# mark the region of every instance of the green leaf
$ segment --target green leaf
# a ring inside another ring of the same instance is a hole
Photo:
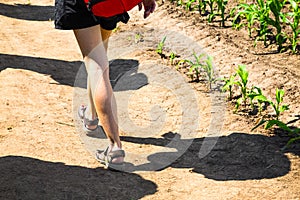
[[[242,81],[244,88],[247,84],[248,80],[248,71],[246,70],[246,66],[244,65],[239,65],[238,68],[237,73],[240,77]]]
[[[239,86],[242,87],[242,83],[240,81],[236,81],[235,83],[234,81],[234,84]]]
[[[258,128],[258,127],[262,125],[266,122],[268,121],[263,119],[256,125],[256,126],[251,129],[251,131],[253,131]]]
[[[222,79],[226,82],[225,83],[222,88],[223,93],[224,92],[229,90],[231,86],[232,87],[235,83],[234,84],[234,80],[236,76],[236,74],[231,75],[228,79]]]
[[[269,100],[267,99],[268,98],[261,94],[256,96],[255,95],[254,100],[256,100],[262,102],[269,102]]]
[[[291,138],[287,143],[286,147],[290,146],[291,144],[298,140],[300,140],[300,135],[299,137]]]
[[[276,90],[276,100],[279,105],[283,100],[284,92],[284,90],[278,89],[276,89]]]
[[[279,107],[279,112],[281,113],[285,111],[285,110],[289,110],[289,105],[283,105]]]
[[[243,98],[239,98],[236,102],[236,109],[237,111],[239,107],[243,102]]]
[[[198,71],[199,66],[197,65],[192,65],[189,70],[189,72],[193,72],[195,70],[198,74],[199,69]]]
[[[290,3],[293,9],[294,10],[298,10],[298,6],[296,2],[297,1],[291,0],[290,1]]]
[[[270,128],[274,125],[276,125],[282,129],[289,132],[293,132],[292,131],[284,122],[277,120],[269,120],[265,126],[265,129],[269,129]]]

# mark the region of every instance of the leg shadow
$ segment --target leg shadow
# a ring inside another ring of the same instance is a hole
[[[53,59],[42,58],[26,56],[22,56],[5,54],[0,54],[0,72],[6,68],[19,69],[23,69],[32,71],[43,74],[50,75],[52,79],[58,82],[58,84],[73,86],[81,88],[86,88],[87,81],[87,73],[84,66],[83,62],[79,61],[73,61],[71,62]],[[139,63],[137,60],[129,59],[118,59],[110,61],[110,77],[111,83],[115,91],[135,90],[143,86],[148,84],[148,80],[146,75],[142,73],[138,73],[138,69]]]

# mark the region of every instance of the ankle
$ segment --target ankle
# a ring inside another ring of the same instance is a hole
[[[110,147],[111,151],[115,151],[123,149],[122,148],[121,144],[119,145],[118,146],[115,142],[115,144],[111,144],[111,149]]]
[[[96,120],[98,118],[96,113],[92,112],[91,113],[90,106],[87,106],[87,108],[85,112],[85,117],[90,120]]]

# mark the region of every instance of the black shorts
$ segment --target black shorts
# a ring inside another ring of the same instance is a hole
[[[128,12],[111,17],[105,18],[107,17],[102,17],[94,16],[87,8],[85,4],[84,0],[55,0],[55,19],[54,21],[56,29],[69,30],[87,28],[92,26],[99,25],[104,29],[108,30],[112,30],[116,27],[118,22],[128,23],[129,17]]]

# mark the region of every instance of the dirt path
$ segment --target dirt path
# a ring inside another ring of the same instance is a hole
[[[74,116],[77,105],[83,101],[85,96],[85,78],[79,50],[71,31],[58,31],[53,28],[53,22],[48,20],[52,16],[53,2],[48,0],[31,1],[31,5],[24,6],[27,1],[19,0],[20,5],[15,5],[7,0],[0,0],[0,7],[0,35],[2,39],[0,43],[0,97],[1,101],[0,134],[0,168],[1,174],[0,185],[0,199],[164,199],[300,199],[300,149],[295,147],[282,152],[281,148],[286,142],[286,138],[268,134],[260,129],[255,132],[249,132],[254,125],[253,118],[233,114],[229,106],[219,99],[220,93],[209,94],[202,83],[187,83],[188,79],[172,68],[154,52],[157,44],[163,36],[167,35],[166,47],[175,51],[182,57],[189,57],[192,51],[205,52],[214,57],[214,64],[220,76],[229,74],[239,64],[246,64],[250,73],[250,82],[263,88],[269,97],[274,97],[275,87],[285,88],[286,94],[285,101],[290,104],[291,109],[283,115],[283,120],[295,120],[300,113],[299,100],[299,92],[300,61],[299,56],[283,54],[266,54],[262,48],[254,49],[244,33],[205,25],[196,18],[188,19],[178,10],[172,11],[168,3],[159,7],[154,15],[146,20],[142,20],[142,14],[135,11],[131,11],[131,21],[126,25],[120,25],[110,40],[109,55],[111,62],[111,78],[118,104],[121,133],[127,155],[126,173],[105,171],[90,153],[105,146],[105,139],[98,134],[87,136],[80,131],[80,125]],[[300,126],[300,122],[296,121],[295,126]]]

